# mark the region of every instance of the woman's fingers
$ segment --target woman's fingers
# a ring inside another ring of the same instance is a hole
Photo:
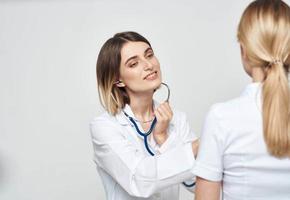
[[[171,115],[173,115],[172,109],[171,108],[168,102],[166,102],[162,104]]]
[[[159,121],[163,118],[162,115],[158,109],[157,107],[154,112],[155,115],[157,119],[157,121]]]
[[[162,119],[159,120],[171,120],[171,119],[173,115],[172,111],[168,103],[166,102],[161,104],[155,109],[159,112],[159,113],[162,118]]]
[[[161,115],[166,119],[170,119],[171,117],[171,115],[167,109],[163,106],[159,106],[158,109],[159,112],[163,114]]]

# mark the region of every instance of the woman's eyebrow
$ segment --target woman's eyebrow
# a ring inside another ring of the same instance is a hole
[[[145,55],[146,53],[147,55],[148,51],[151,51],[149,50],[153,51],[151,47],[148,47],[144,52]]]
[[[139,56],[136,55],[134,56],[133,56],[129,58],[126,60],[125,65],[131,60],[136,58]],[[148,53],[149,51],[153,51],[151,47],[149,47],[144,51],[144,55]]]
[[[133,56],[127,59],[125,63],[125,65],[131,60],[137,58],[136,54],[135,56]]]

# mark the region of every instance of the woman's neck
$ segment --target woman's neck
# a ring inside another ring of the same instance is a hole
[[[258,67],[253,67],[252,70],[251,74],[252,80],[252,82],[263,82],[265,78],[265,73],[262,68]]]
[[[152,119],[153,113],[153,93],[151,94],[141,94],[143,95],[137,94],[131,94],[130,97],[130,106],[135,116],[138,120],[145,121]]]

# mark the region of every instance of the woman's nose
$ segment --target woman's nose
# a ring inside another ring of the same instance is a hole
[[[147,70],[152,70],[154,65],[153,64],[153,63],[146,59],[144,59],[144,69]]]

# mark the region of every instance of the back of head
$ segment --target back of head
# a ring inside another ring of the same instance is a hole
[[[269,153],[276,157],[290,157],[290,105],[289,107],[290,99],[288,80],[288,75],[290,60],[290,8],[286,3],[280,0],[256,0],[247,7],[242,16],[238,29],[238,39],[246,53],[249,64],[252,67],[262,68],[265,73],[265,78],[263,84],[263,90],[262,94],[263,100],[263,127],[264,137]]]

